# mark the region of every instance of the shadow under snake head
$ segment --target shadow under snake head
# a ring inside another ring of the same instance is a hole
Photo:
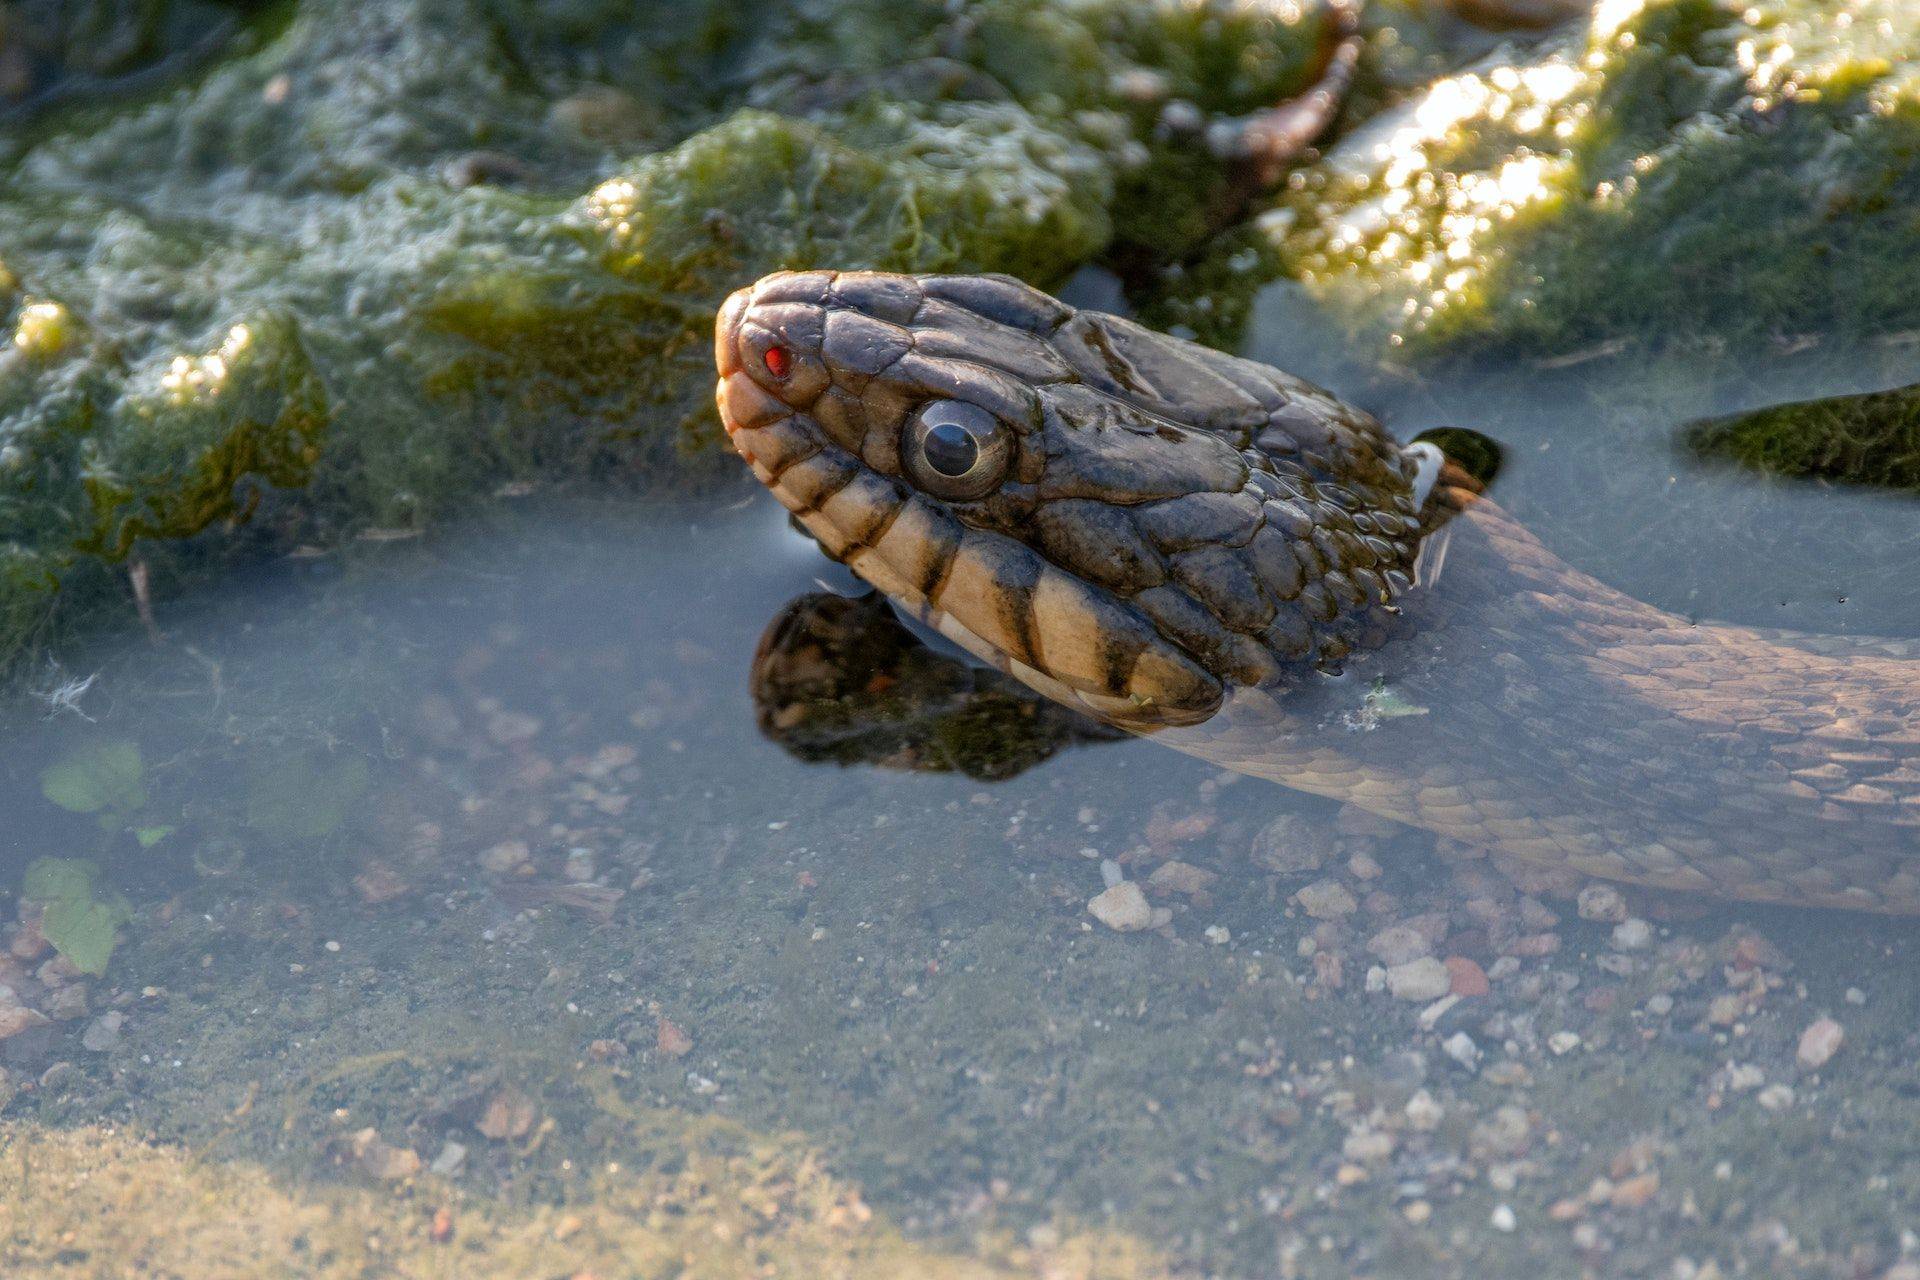
[[[929,626],[1050,697],[1138,731],[1207,720],[1234,687],[1276,687],[1333,668],[1381,628],[1409,584],[1421,526],[1418,488],[1433,459],[1397,447],[1373,421],[1306,383],[1101,314],[1078,312],[1013,279],[814,272],[771,276],[730,298],[716,327],[720,409],[735,449],[824,548]]]

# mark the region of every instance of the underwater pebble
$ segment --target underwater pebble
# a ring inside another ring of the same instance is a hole
[[[5,1040],[36,1027],[47,1025],[50,1020],[38,1011],[21,1003],[0,1004],[0,1040]]]
[[[1617,1209],[1639,1208],[1649,1202],[1661,1186],[1658,1171],[1648,1171],[1625,1179],[1612,1186],[1606,1197],[1609,1205]]]
[[[1737,994],[1724,994],[1715,997],[1710,1001],[1706,1017],[1709,1024],[1716,1026],[1730,1026],[1740,1019],[1746,1010],[1747,1004],[1745,997]]]
[[[1846,1003],[1857,1006],[1864,1006],[1867,998],[1865,992],[1856,987],[1849,987],[1845,992],[1843,997]]]
[[[1503,1233],[1511,1233],[1517,1228],[1517,1221],[1514,1211],[1510,1206],[1503,1203],[1495,1207],[1490,1216],[1490,1224],[1494,1229]]]
[[[1209,925],[1202,934],[1211,945],[1219,946],[1228,944],[1231,940],[1231,931],[1223,925]]]
[[[1557,1056],[1561,1056],[1580,1046],[1581,1038],[1577,1033],[1562,1030],[1550,1036],[1548,1040],[1548,1046],[1551,1052]]]
[[[117,1047],[120,1042],[122,1028],[125,1022],[125,1015],[117,1010],[113,1010],[97,1017],[84,1030],[81,1037],[82,1048],[97,1053],[108,1052]]]
[[[1441,1043],[1442,1051],[1451,1059],[1470,1072],[1476,1069],[1481,1057],[1481,1052],[1475,1041],[1466,1032],[1456,1032]]]
[[[690,1035],[672,1021],[662,1016],[658,1023],[656,1035],[656,1049],[662,1054],[671,1058],[683,1057],[693,1049],[694,1043]]]
[[[1437,1128],[1444,1116],[1444,1110],[1428,1091],[1419,1088],[1409,1099],[1404,1109],[1408,1125],[1415,1130],[1425,1132]]]
[[[1431,947],[1426,935],[1406,924],[1396,924],[1378,931],[1366,942],[1366,949],[1387,966],[1403,964],[1430,954]]]
[[[1335,842],[1324,827],[1293,814],[1284,814],[1272,821],[1255,836],[1251,852],[1252,860],[1267,870],[1283,874],[1291,874],[1317,870],[1335,854]]]
[[[353,878],[352,884],[361,901],[369,905],[376,905],[395,899],[407,893],[410,887],[406,880],[385,863],[373,862]]]
[[[1796,1061],[1801,1068],[1810,1071],[1818,1070],[1832,1058],[1844,1041],[1845,1033],[1841,1024],[1829,1017],[1821,1017],[1807,1027],[1799,1039],[1796,1051]]]
[[[1788,1084],[1776,1083],[1762,1088],[1756,1095],[1756,1102],[1765,1110],[1776,1114],[1792,1107],[1795,1101],[1795,1091]]]
[[[448,1176],[457,1172],[465,1163],[469,1149],[463,1144],[456,1141],[447,1140],[428,1167],[429,1171],[439,1176]]]
[[[15,958],[25,961],[32,961],[44,955],[51,947],[40,930],[36,909],[35,919],[23,920],[10,940],[8,950]]]
[[[1673,996],[1661,992],[1649,998],[1646,1003],[1646,1008],[1649,1013],[1658,1017],[1663,1017],[1670,1013],[1674,1006]]]
[[[1476,1155],[1509,1158],[1523,1154],[1530,1144],[1531,1123],[1525,1110],[1518,1106],[1509,1104],[1497,1108],[1492,1115],[1474,1125],[1469,1136],[1470,1147]]]
[[[1358,902],[1345,886],[1331,879],[1323,879],[1304,886],[1293,895],[1293,899],[1308,916],[1317,919],[1338,919],[1350,915],[1358,909]]]
[[[377,1130],[368,1126],[351,1136],[351,1149],[359,1166],[371,1176],[384,1181],[393,1181],[417,1175],[423,1167],[423,1162],[417,1153],[410,1148],[393,1146],[380,1139]]]
[[[521,1137],[531,1130],[537,1114],[533,1101],[525,1095],[511,1088],[500,1088],[490,1095],[473,1127],[484,1136],[497,1141]]]
[[[1470,998],[1488,995],[1491,989],[1487,974],[1478,963],[1470,958],[1456,955],[1447,957],[1443,962],[1449,973],[1451,993],[1457,997]]]
[[[488,736],[496,743],[506,745],[525,741],[537,735],[542,727],[540,719],[518,712],[502,711],[489,718],[487,725]]]
[[[1382,1163],[1391,1156],[1395,1146],[1395,1140],[1392,1134],[1383,1131],[1367,1129],[1358,1129],[1348,1134],[1342,1143],[1342,1154],[1346,1159],[1359,1163]]]
[[[1122,881],[1104,890],[1088,901],[1086,910],[1103,924],[1119,932],[1137,931],[1148,928],[1153,922],[1154,912],[1138,883],[1131,881]]]
[[[1629,910],[1622,894],[1612,886],[1601,882],[1587,885],[1576,897],[1576,908],[1580,919],[1618,924],[1627,919]]]
[[[1397,998],[1410,1001],[1423,1002],[1434,1000],[1450,993],[1452,978],[1447,966],[1434,957],[1424,956],[1405,963],[1391,966],[1387,969],[1386,982],[1389,992]]]
[[[1650,945],[1653,940],[1654,933],[1652,925],[1646,920],[1636,917],[1630,917],[1617,924],[1612,932],[1612,942],[1614,947],[1621,950],[1641,950]]]
[[[1147,886],[1156,890],[1192,895],[1206,892],[1218,878],[1217,874],[1194,865],[1176,860],[1167,862],[1156,868],[1147,878]]]
[[[507,840],[494,845],[483,852],[479,859],[482,869],[492,874],[503,875],[511,873],[528,862],[530,851],[528,844],[521,840]]]

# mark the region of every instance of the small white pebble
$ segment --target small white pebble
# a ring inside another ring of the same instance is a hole
[[[1441,1049],[1455,1062],[1470,1071],[1475,1070],[1481,1058],[1481,1051],[1472,1038],[1464,1030],[1455,1033],[1442,1042]]]
[[[1223,926],[1216,924],[1207,927],[1204,931],[1204,936],[1210,944],[1218,946],[1225,945],[1230,942],[1232,936],[1230,930]]]
[[[1670,1013],[1675,1005],[1671,994],[1661,993],[1650,997],[1646,1003],[1646,1010],[1655,1017],[1663,1017]]]
[[[1557,1056],[1566,1054],[1581,1044],[1581,1037],[1576,1033],[1564,1030],[1555,1033],[1548,1038],[1548,1048]]]
[[[1800,1067],[1809,1071],[1818,1070],[1830,1060],[1843,1044],[1845,1037],[1844,1027],[1831,1017],[1821,1017],[1804,1029],[1797,1046],[1796,1061]]]
[[[1630,917],[1615,926],[1612,932],[1612,945],[1621,950],[1640,950],[1650,945],[1654,936],[1653,926],[1647,921],[1637,917]]]
[[[1102,859],[1100,863],[1100,871],[1104,885],[1110,889],[1119,885],[1124,879],[1124,872],[1118,863],[1111,859]]]
[[[1503,1203],[1497,1206],[1493,1211],[1490,1218],[1490,1223],[1495,1230],[1505,1233],[1512,1233],[1517,1227],[1516,1215],[1509,1205]]]
[[[338,953],[341,949],[341,944],[336,940],[327,940],[324,944],[324,949],[331,953]]]
[[[1789,1086],[1782,1083],[1775,1083],[1760,1090],[1756,1096],[1756,1102],[1765,1110],[1776,1114],[1792,1107],[1795,1101],[1795,1091]]]
[[[1849,987],[1844,994],[1845,1002],[1851,1005],[1861,1006],[1866,1003],[1866,993],[1857,987]]]

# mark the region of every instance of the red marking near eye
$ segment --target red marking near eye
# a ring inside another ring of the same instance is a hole
[[[788,349],[781,346],[772,346],[765,352],[764,363],[769,373],[776,379],[784,380],[790,375],[792,364],[792,356]]]

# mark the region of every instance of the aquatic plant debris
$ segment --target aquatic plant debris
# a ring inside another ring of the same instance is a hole
[[[35,860],[26,870],[20,889],[22,899],[39,905],[39,929],[48,942],[81,973],[103,976],[119,938],[119,928],[134,917],[130,902],[121,894],[99,885],[99,868],[92,860],[48,857]]]
[[[34,56],[0,90],[0,121],[33,120],[0,138],[0,669],[15,664],[46,631],[54,602],[125,604],[115,566],[137,550],[157,592],[224,547],[332,545],[362,529],[415,530],[508,481],[610,477],[664,487],[719,470],[690,452],[711,438],[706,331],[727,290],[775,267],[870,265],[908,270],[1008,271],[1051,283],[1119,241],[1191,245],[1225,182],[1224,163],[1196,141],[1155,132],[1170,101],[1230,119],[1305,86],[1319,52],[1325,10],[1085,0],[879,3],[735,3],[534,5],[510,0],[304,0],[236,20],[223,5],[107,3],[93,25],[37,4],[23,21]],[[88,46],[102,32],[119,33],[118,57]]]
[[[116,826],[146,804],[145,767],[138,744],[128,739],[112,739],[82,745],[41,772],[41,790],[46,799],[70,812],[98,814],[104,826]]]

